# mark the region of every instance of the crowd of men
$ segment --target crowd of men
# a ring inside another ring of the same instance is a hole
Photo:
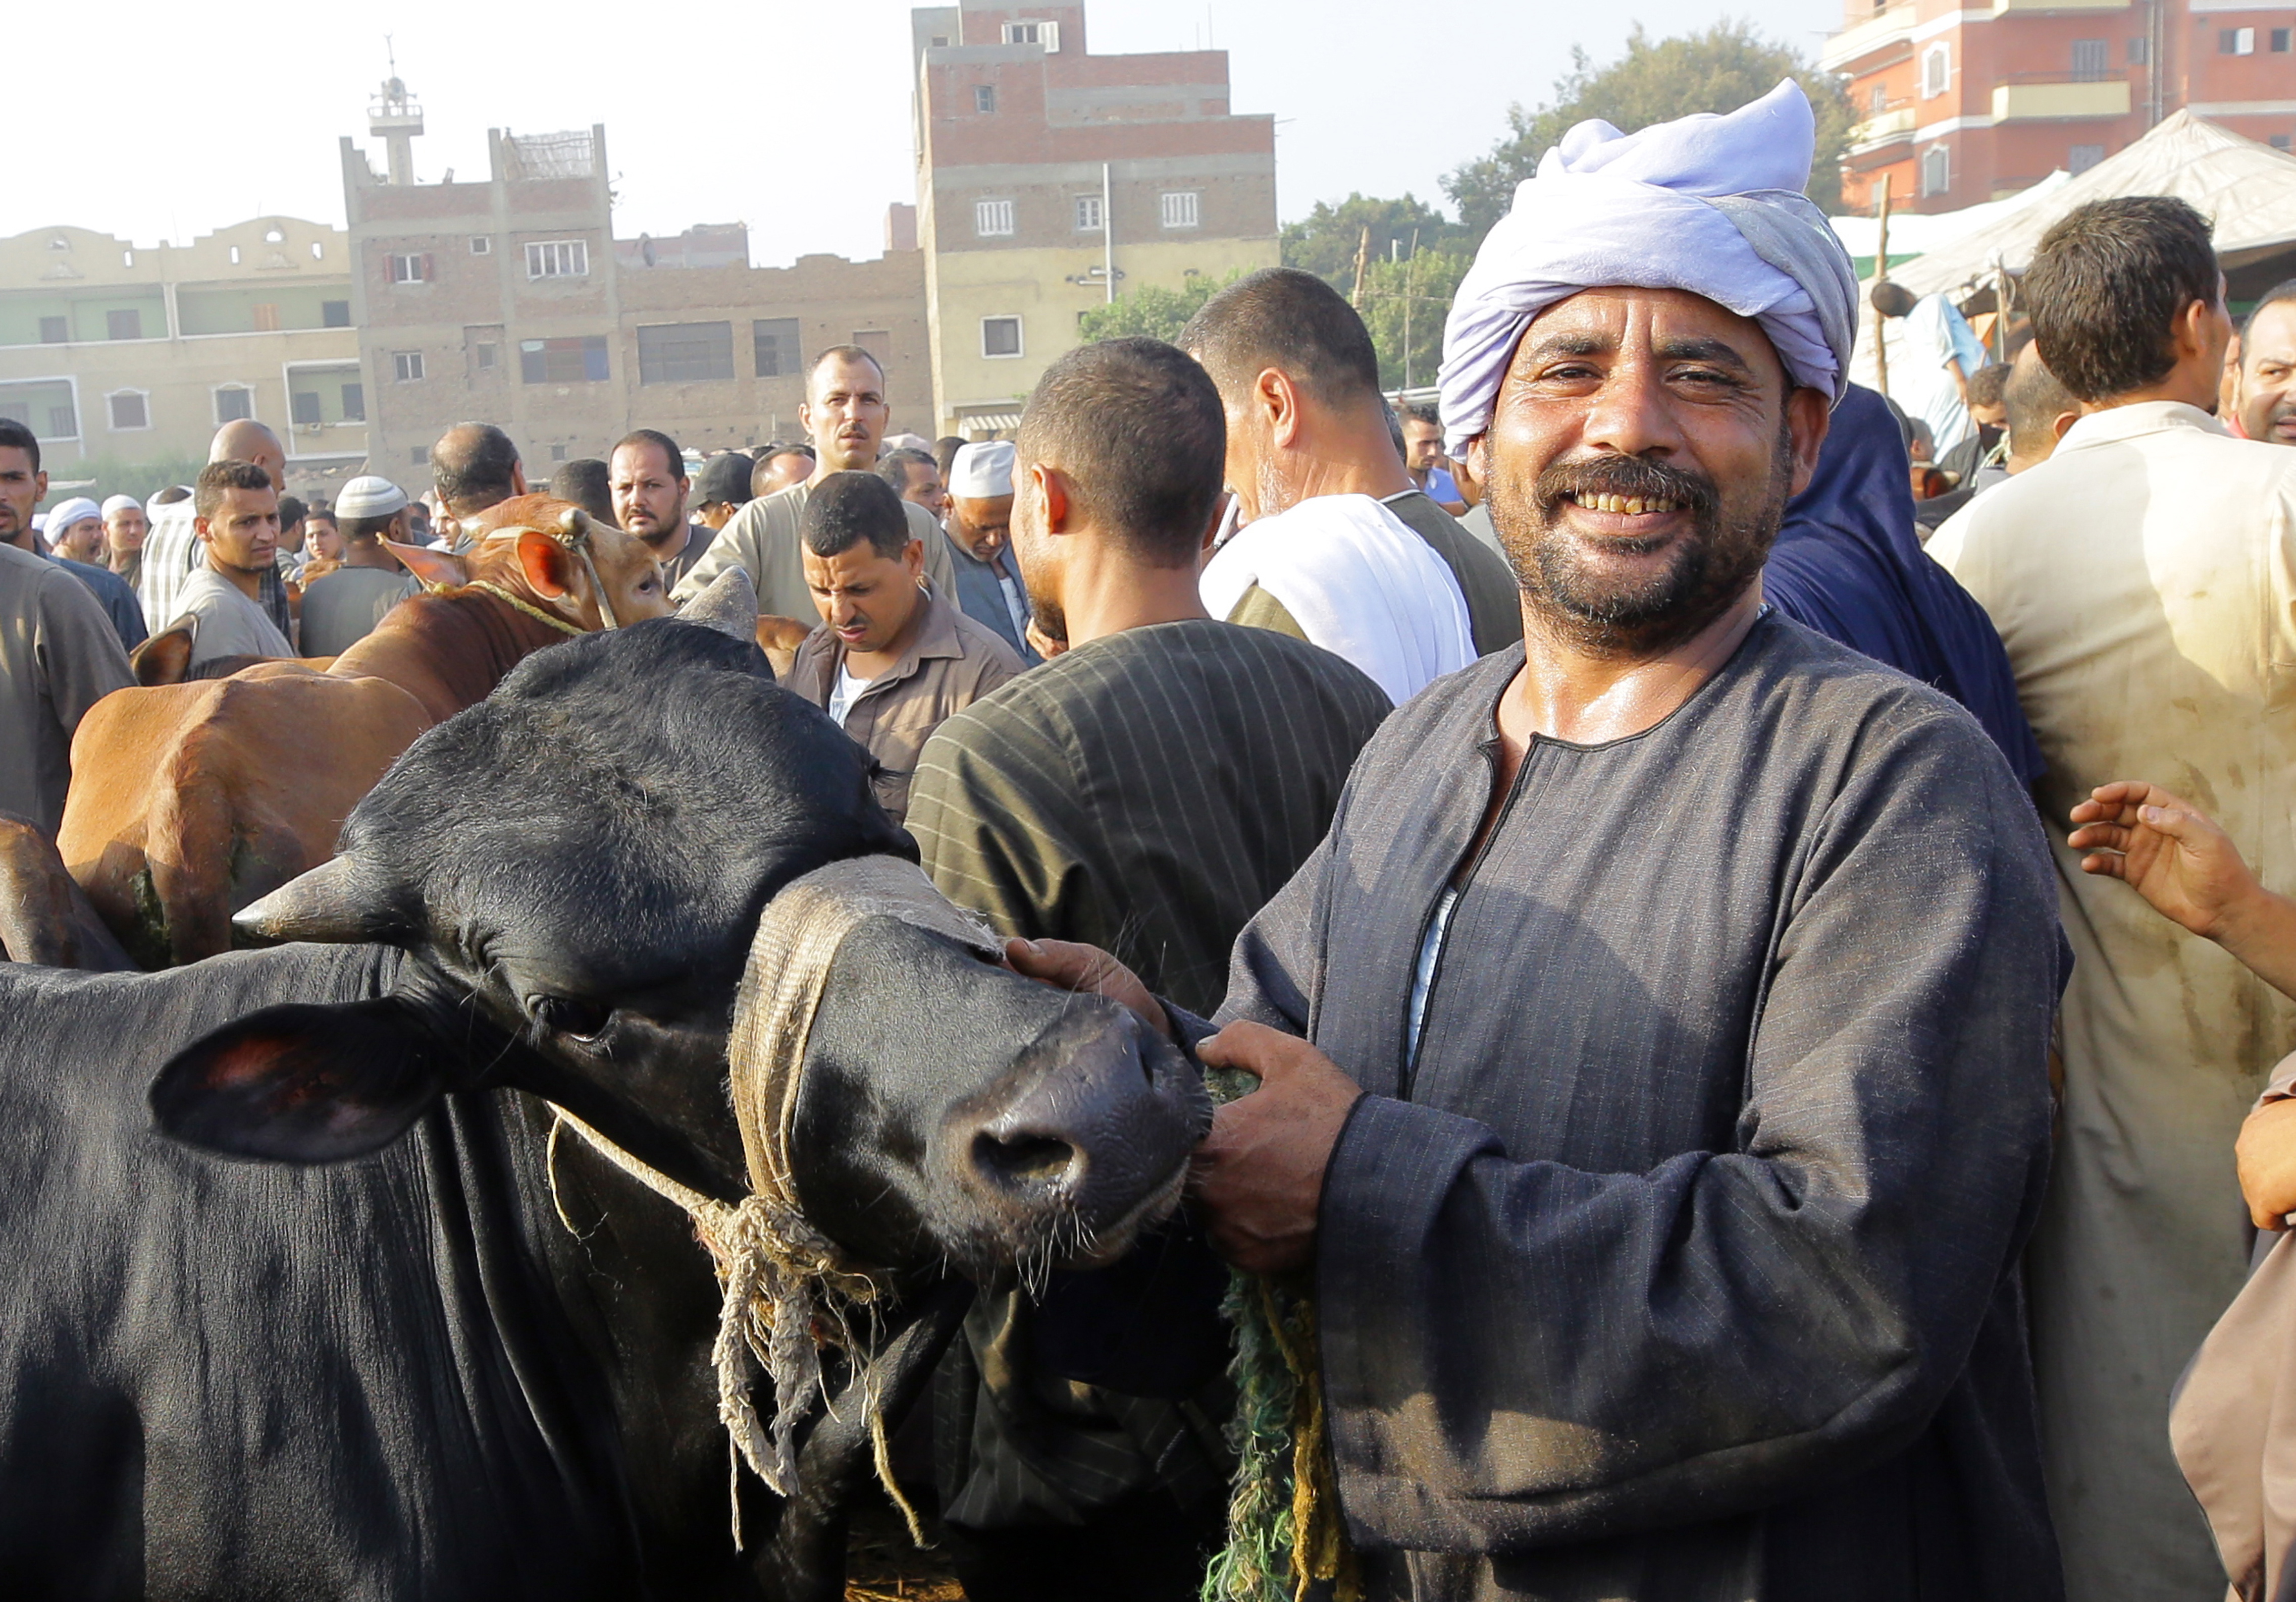
[[[1259,1088],[1223,1106],[1196,1163],[1187,1238],[1239,1269],[1313,1279],[1322,1416],[1359,1582],[1374,1597],[2156,1599],[2278,1594],[2290,1529],[2276,1399],[2219,1361],[2170,1438],[2177,1378],[2244,1287],[2256,1232],[2296,1214],[2296,282],[2267,293],[2235,335],[2205,219],[2161,198],[2086,204],[2049,230],[2021,286],[2030,325],[1994,364],[1949,302],[1876,285],[1873,310],[1911,323],[1887,401],[1847,377],[1860,298],[1847,255],[1806,200],[1813,116],[1791,82],[1730,116],[1568,135],[1485,241],[1450,313],[1439,410],[1391,407],[1362,319],[1320,278],[1275,268],[1215,293],[1174,343],[1119,339],[1056,360],[1004,442],[894,436],[879,359],[838,346],[808,372],[802,440],[700,462],[651,428],[554,475],[551,492],[646,542],[680,603],[742,568],[775,676],[870,751],[878,801],[907,828],[935,884],[1004,933],[1021,971],[1134,1005],[1148,1026]],[[142,636],[188,635],[190,663],[341,653],[415,587],[404,564],[529,485],[507,435],[468,422],[438,441],[425,493],[361,477],[322,509],[284,496],[280,442],[253,421],[226,427],[195,486],[47,509],[37,440],[0,421],[0,808],[56,828],[78,717],[126,684]],[[969,1595],[1192,1598],[1226,1512],[1221,1394],[1159,1369],[1198,1304],[1141,1302],[1124,1355],[1084,1376],[1054,1356],[1035,1298],[985,1295],[935,1387],[935,1492]],[[1948,489],[1915,520],[1923,442]]]

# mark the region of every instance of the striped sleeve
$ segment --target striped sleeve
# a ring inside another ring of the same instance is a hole
[[[1073,928],[1074,898],[1086,871],[1083,845],[1074,838],[1076,781],[1062,742],[1035,721],[1001,715],[994,704],[978,704],[945,720],[924,748],[912,787],[906,825],[918,845],[926,873],[951,901],[981,912],[1000,933],[1023,938],[1088,939]]]

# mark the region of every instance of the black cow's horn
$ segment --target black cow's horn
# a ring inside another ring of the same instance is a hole
[[[559,525],[562,539],[570,545],[578,544],[591,536],[596,528],[595,521],[586,511],[578,506],[570,506],[560,515]]]
[[[709,627],[744,642],[755,640],[758,614],[756,590],[746,570],[737,566],[726,569],[706,589],[689,602],[678,612],[679,620]]]
[[[348,856],[338,856],[303,874],[233,915],[234,929],[242,936],[264,944],[299,941],[327,943],[357,943],[372,937],[377,914],[370,898],[360,892],[357,866]]]

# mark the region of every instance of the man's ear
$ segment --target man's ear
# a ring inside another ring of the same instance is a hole
[[[924,549],[921,540],[912,538],[903,551],[902,563],[909,576],[922,586],[924,582]]]
[[[231,1157],[299,1164],[327,1163],[368,1155],[398,1139],[447,1088],[451,1064],[445,1052],[401,1001],[388,997],[338,1005],[292,1004],[269,1008],[227,1025],[180,1052],[161,1069],[147,1095],[156,1127],[172,1139]]]
[[[556,539],[538,530],[521,528],[515,536],[515,549],[520,568],[529,587],[538,595],[554,601],[568,595],[573,586],[574,556]]]
[[[1044,514],[1042,526],[1046,533],[1054,535],[1070,532],[1068,523],[1070,509],[1070,486],[1066,474],[1037,462],[1028,466],[1027,476],[1030,487],[1040,499]]]
[[[1788,429],[1794,460],[1789,493],[1796,495],[1802,492],[1812,479],[1831,421],[1831,396],[1826,392],[1800,385],[1789,391],[1786,401]]]
[[[1279,447],[1287,447],[1295,442],[1301,421],[1298,390],[1288,375],[1277,368],[1265,368],[1253,381],[1252,405],[1267,420],[1271,441]]]
[[[406,544],[385,538],[378,542],[422,583],[431,586],[457,587],[469,582],[468,565],[464,559],[439,548]]]

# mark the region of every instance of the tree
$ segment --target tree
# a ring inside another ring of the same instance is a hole
[[[1816,154],[1807,192],[1829,213],[1841,211],[1841,159],[1854,117],[1841,80],[1811,66],[1793,48],[1769,41],[1743,20],[1726,20],[1698,34],[1652,42],[1637,24],[1620,59],[1599,69],[1583,50],[1573,48],[1573,69],[1554,85],[1554,102],[1532,110],[1517,104],[1509,110],[1510,133],[1484,158],[1461,166],[1444,179],[1445,191],[1460,210],[1466,233],[1478,241],[1508,209],[1516,184],[1532,176],[1541,157],[1577,122],[1599,117],[1628,132],[1692,113],[1731,111],[1770,91],[1783,77],[1793,77],[1811,99],[1816,123]]]
[[[1438,249],[1397,260],[1379,259],[1367,265],[1358,309],[1369,331],[1380,362],[1382,387],[1389,389],[1424,388],[1434,384],[1440,364],[1445,322],[1458,284],[1473,258],[1464,249]]]
[[[1337,205],[1318,201],[1305,219],[1283,225],[1281,239],[1282,265],[1316,274],[1345,294],[1353,291],[1355,264],[1367,228],[1369,234],[1367,261],[1385,262],[1414,250],[1436,249],[1461,238],[1462,229],[1439,211],[1406,193],[1398,200],[1353,194]]]
[[[1241,275],[1234,272],[1219,282],[1201,274],[1185,279],[1178,290],[1152,283],[1124,293],[1105,305],[1081,314],[1079,330],[1086,343],[1137,335],[1175,343],[1186,323],[1217,290]]]

